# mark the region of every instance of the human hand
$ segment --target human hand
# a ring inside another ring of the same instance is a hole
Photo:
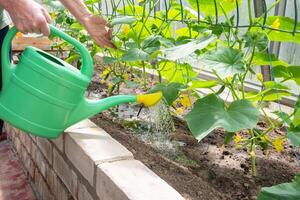
[[[51,21],[51,18],[48,13],[46,9],[34,1],[32,0],[22,0],[12,1],[8,0],[9,3],[6,4],[5,8],[8,12],[9,13],[14,24],[20,32],[25,33],[41,33],[46,36],[50,35],[50,31],[48,25]]]
[[[109,28],[105,19],[100,16],[92,15],[92,14],[84,17],[82,23],[91,37],[92,37],[99,46],[103,48],[104,47],[116,48],[114,44],[111,42],[112,32],[112,28]]]

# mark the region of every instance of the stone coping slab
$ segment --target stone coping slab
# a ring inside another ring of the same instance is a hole
[[[86,179],[92,185],[94,185],[97,194],[100,199],[107,200],[148,200],[182,200],[184,199],[178,192],[141,162],[134,159],[133,154],[107,133],[88,119],[86,119],[72,126],[65,131],[64,149],[67,157]]]

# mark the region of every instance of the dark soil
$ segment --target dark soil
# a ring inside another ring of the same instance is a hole
[[[226,133],[220,129],[216,130],[205,138],[199,143],[193,138],[184,121],[177,118],[174,119],[176,128],[174,133],[169,134],[169,140],[178,141],[185,145],[179,147],[178,158],[171,157],[167,157],[160,151],[149,144],[144,142],[135,134],[126,127],[123,122],[114,118],[108,111],[90,118],[92,120],[133,153],[134,157],[142,162],[173,187],[179,192],[188,200],[210,200],[221,199],[236,200],[252,200],[256,199],[261,187],[269,186],[290,181],[300,169],[297,164],[295,153],[299,153],[294,150],[289,144],[285,144],[284,149],[281,153],[276,152],[272,148],[266,156],[260,151],[256,151],[257,176],[253,178],[251,171],[251,166],[248,149],[238,149],[231,143],[224,148],[223,145]],[[106,92],[102,84],[99,84],[98,76],[95,76],[89,90],[96,94],[100,94],[101,97],[106,97]],[[132,93],[141,93],[138,88],[134,91],[130,91],[123,87],[122,91],[127,94]],[[259,128],[265,128],[262,122]],[[97,71],[97,74],[101,73]]]
[[[196,162],[198,166],[191,166],[176,162],[163,156],[155,149],[149,145],[143,142],[135,135],[126,130],[122,125],[115,121],[112,124],[112,119],[108,114],[102,113],[92,118],[92,120],[132,152],[135,158],[141,161],[167,182],[179,192],[187,199],[198,200],[207,199],[211,200],[216,199],[242,200],[255,199],[261,187],[277,184],[290,181],[299,170],[295,158],[293,149],[285,146],[285,150],[281,153],[270,152],[268,156],[257,153],[257,177],[251,177],[251,167],[249,159],[249,154],[246,149],[242,149],[238,150],[232,146],[222,148],[225,134],[222,130],[217,130],[204,139],[202,142],[198,143],[193,139],[186,127],[185,123],[180,120],[175,120],[176,128],[176,132],[171,137],[171,139],[185,142],[186,146],[181,147],[181,150],[187,158]]]

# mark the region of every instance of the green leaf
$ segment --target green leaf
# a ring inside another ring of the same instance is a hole
[[[76,22],[74,23],[70,26],[70,28],[75,30],[79,30],[79,31],[84,29],[82,25],[80,23]]]
[[[159,50],[160,48],[160,42],[161,36],[153,35],[151,35],[144,40],[143,41],[141,45],[141,48],[146,52],[150,54],[151,54]]]
[[[189,90],[193,89],[202,88],[211,88],[219,84],[218,83],[218,82],[214,80],[193,80],[193,81],[189,83],[189,87],[188,88]]]
[[[177,40],[180,36],[181,37],[196,38],[197,37],[200,35],[199,32],[193,31],[194,30],[189,31],[191,30],[187,27],[184,27],[182,28],[177,29],[175,33],[176,33],[176,38]]]
[[[270,187],[263,187],[258,197],[258,200],[293,200],[300,199],[300,174],[297,174],[293,181],[289,183],[284,183]]]
[[[193,109],[185,118],[192,133],[195,137],[199,141],[207,135],[216,128],[223,128],[229,132],[234,132],[249,128],[254,128],[258,120],[259,115],[259,111],[252,105],[250,101],[246,100],[238,100],[233,102],[226,108],[224,101],[214,94],[209,95],[196,101]]]
[[[135,17],[131,16],[124,16],[122,17],[113,18],[113,20],[112,18],[111,25],[115,26],[113,25],[124,24],[130,24],[134,23],[137,19]]]
[[[255,53],[253,59],[253,64],[258,66],[263,65],[271,65],[272,63],[272,66],[280,66],[278,65],[284,66],[288,66],[288,63],[285,62],[280,60],[273,54],[270,55],[266,53]]]
[[[234,132],[227,132],[225,137],[224,140],[224,144],[227,145],[232,139],[235,134]]]
[[[300,128],[290,127],[289,131],[288,129],[288,133],[287,135],[290,141],[294,146],[299,147],[300,145]]]
[[[197,1],[199,2],[199,10],[207,16],[215,16],[215,7],[214,0],[192,0],[188,0],[189,4],[191,5],[194,10],[197,10]],[[216,0],[217,8],[219,12],[218,13],[219,15],[223,15],[223,12],[222,14],[221,10],[220,3],[224,9],[226,13],[230,13],[228,12],[235,10],[236,6],[236,1],[234,0]],[[242,1],[243,0],[238,0],[240,6]]]
[[[290,96],[292,95],[289,91],[283,90],[274,89],[270,90],[266,89],[258,93],[256,92],[248,92],[246,95],[246,99],[250,100],[251,101],[270,101],[281,100],[283,96],[284,97]]]
[[[282,66],[278,66],[273,68],[275,77],[283,78],[287,79],[291,79],[295,81],[298,84],[296,85],[300,85],[300,66],[286,66],[288,67]]]
[[[290,125],[292,122],[288,114],[282,111],[276,111],[272,112],[272,113],[278,116],[278,118],[282,120],[282,122],[287,123],[285,124]]]
[[[118,58],[106,56],[103,56],[103,60],[104,64],[112,64],[118,62],[119,62]]]
[[[156,84],[153,88],[148,91],[148,93],[154,93],[160,91],[163,93],[163,96],[166,101],[167,104],[170,105],[176,100],[179,95],[180,89],[182,89],[184,88],[183,84],[174,82],[175,83],[165,84]]]
[[[143,41],[141,44],[141,46],[143,49],[151,47],[155,47],[160,46],[160,42],[161,36],[155,35],[151,35],[144,40]]]
[[[300,96],[299,94],[296,102],[296,103],[294,107],[294,113],[293,111],[294,117],[292,122],[294,127],[298,127],[300,124]]]
[[[244,64],[242,60],[243,58],[243,54],[240,50],[231,48],[229,47],[221,47],[216,50],[213,50],[204,55],[203,59],[203,64],[208,68],[216,71],[218,75],[222,78],[226,78],[227,76],[245,72],[245,69]]]
[[[295,107],[295,110],[300,109],[300,96],[299,94],[296,102],[296,103],[294,107]]]
[[[294,115],[293,121],[292,122],[295,127],[298,127],[300,124],[300,109],[297,109]]]
[[[278,30],[271,30],[267,29],[263,30],[260,28],[254,28],[251,30],[256,31],[263,31],[267,34],[270,41],[287,42],[294,42],[300,44],[300,34],[298,33],[295,34],[295,36],[290,33],[277,31]],[[269,16],[266,21],[266,25],[273,28],[292,32],[294,28],[294,19],[286,17],[280,16]],[[300,22],[298,22],[296,30],[299,31],[300,31]],[[274,24],[278,24],[279,25],[278,27],[274,27]],[[277,19],[277,23],[276,21]]]
[[[159,63],[159,67],[161,67],[164,69],[159,73],[169,82],[177,82],[185,84],[189,83],[191,80],[197,76],[197,73],[193,70],[191,66],[187,64],[179,64],[174,62],[164,61]]]
[[[185,57],[191,54],[197,50],[199,50],[203,49],[216,39],[216,37],[212,36],[206,36],[208,37],[203,37],[199,39],[195,39],[188,43],[170,48],[168,49],[164,49],[162,52],[164,56],[163,56],[165,59],[174,61]]]
[[[282,90],[289,90],[290,88],[280,83],[278,83],[274,81],[267,81],[262,84],[266,87],[265,88],[275,89]]]
[[[129,50],[123,53],[122,59],[124,62],[133,61],[143,61],[148,60],[150,55],[141,49],[137,48],[132,48],[134,49],[129,49]]]
[[[267,35],[265,33],[255,32],[247,32],[243,37],[245,40],[245,47],[253,47],[255,44],[255,46],[260,52],[266,50],[269,44],[269,41]]]

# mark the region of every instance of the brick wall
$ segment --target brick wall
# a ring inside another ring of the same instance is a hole
[[[108,134],[89,120],[85,120],[67,129],[60,138],[54,140],[50,140],[37,137],[25,133],[6,123],[5,128],[12,143],[24,167],[24,169],[36,192],[38,199],[47,200],[72,200],[70,199],[87,200],[97,199],[104,200],[124,200],[128,199],[137,200],[162,200],[180,200],[184,198],[181,195],[140,162],[134,159],[132,153],[115,140]]]

